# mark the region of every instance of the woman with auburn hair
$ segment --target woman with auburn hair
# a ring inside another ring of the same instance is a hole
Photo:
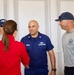
[[[16,36],[17,30],[17,23],[15,21],[11,20],[7,20],[3,25],[3,29],[4,31],[2,39],[0,42],[0,75],[21,75],[21,68],[20,59],[21,61],[25,67],[30,68],[28,66],[29,62],[29,58],[30,59],[27,52],[26,53],[26,48],[22,42],[15,41],[14,37]]]

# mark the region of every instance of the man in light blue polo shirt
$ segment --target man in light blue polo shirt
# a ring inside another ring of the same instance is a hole
[[[3,27],[2,26],[5,21],[6,23],[6,20],[4,19],[0,19],[0,41],[2,39],[3,31]]]
[[[51,70],[50,75],[56,75],[56,64],[55,57],[53,49],[54,47],[51,42],[48,36],[47,36],[43,34],[38,31],[39,27],[38,22],[35,20],[31,20],[28,25],[29,33],[29,34],[22,38],[21,41],[22,42],[26,45],[27,51],[28,52],[30,57],[30,62],[28,70],[26,67],[25,70],[24,75],[48,75],[48,71],[49,73],[48,68],[47,62],[48,64],[47,57],[47,51],[48,53],[50,58],[51,66]]]

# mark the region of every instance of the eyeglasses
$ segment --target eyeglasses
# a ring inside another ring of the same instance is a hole
[[[2,27],[4,26],[0,26],[1,27]]]

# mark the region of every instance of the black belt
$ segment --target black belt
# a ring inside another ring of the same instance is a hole
[[[74,67],[69,67],[65,66],[65,68],[74,68]]]

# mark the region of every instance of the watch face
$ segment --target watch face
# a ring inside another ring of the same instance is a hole
[[[56,72],[56,69],[53,69],[51,70]]]

